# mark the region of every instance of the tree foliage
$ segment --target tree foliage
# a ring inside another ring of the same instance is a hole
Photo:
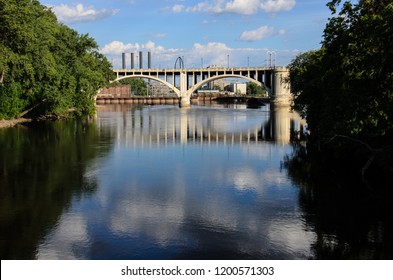
[[[361,0],[354,3],[348,1],[334,0],[327,4],[332,13],[324,31],[321,49],[301,54],[290,65],[290,77],[293,91],[295,95],[295,105],[307,119],[312,134],[317,137],[323,138],[338,134],[379,143],[391,141],[393,134],[393,1],[389,0],[376,1],[370,0]]]
[[[34,108],[33,114],[66,114],[71,108],[79,114],[91,113],[94,109],[93,96],[99,88],[106,84],[112,76],[111,66],[107,59],[98,52],[98,46],[94,40],[87,35],[82,35],[57,21],[55,14],[48,8],[36,0],[0,0],[0,73],[4,77],[0,87],[0,118],[10,118],[18,116],[24,110]]]
[[[129,84],[131,88],[131,91],[133,95],[143,95],[141,96],[147,95],[148,89],[147,91],[148,84],[144,79],[128,78],[129,79],[124,79],[119,81],[120,84],[124,84],[128,85]],[[116,84],[112,85],[115,86],[116,86]]]
[[[248,82],[250,83],[247,83],[247,94],[251,95],[260,96],[265,96],[266,92],[266,90],[260,86],[252,82]]]

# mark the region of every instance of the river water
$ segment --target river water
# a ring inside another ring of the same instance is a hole
[[[392,258],[391,215],[355,214],[336,204],[318,207],[318,202],[307,186],[290,176],[285,163],[295,150],[290,140],[304,129],[305,124],[297,114],[284,109],[270,110],[269,105],[256,109],[247,109],[244,105],[220,106],[193,106],[189,109],[180,109],[176,106],[107,105],[99,108],[96,118],[90,119],[32,123],[12,128],[0,130],[0,238],[1,259],[250,259],[387,258]]]

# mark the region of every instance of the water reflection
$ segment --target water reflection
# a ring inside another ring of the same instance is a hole
[[[97,129],[113,136],[114,147],[97,172],[97,189],[94,196],[73,203],[71,208],[63,214],[58,224],[41,244],[37,257],[45,259],[163,259],[285,259],[308,258],[312,254],[310,245],[315,241],[315,234],[307,229],[297,203],[298,191],[280,168],[282,159],[291,147],[282,144],[285,137],[277,134],[276,124],[272,123],[271,113],[267,110],[254,110],[222,108],[194,107],[188,110],[180,110],[176,107],[159,106],[155,107],[122,107],[122,111],[110,112],[107,107],[97,115]],[[273,140],[273,136],[280,140],[280,146]],[[284,120],[290,128],[291,118]]]
[[[393,258],[393,206],[391,202],[391,194],[382,195],[377,192],[370,193],[364,186],[359,175],[351,176],[345,167],[339,172],[332,170],[328,164],[302,146],[295,146],[292,154],[284,161],[290,177],[299,188],[299,204],[305,215],[305,220],[316,234],[316,241],[312,245],[315,258],[320,259],[367,259],[372,260]],[[379,185],[385,182],[378,182]]]
[[[170,107],[154,106],[145,108],[126,105],[109,105],[101,108],[98,121],[100,126],[115,129],[117,134],[116,138],[125,145],[141,145],[177,143],[185,144],[198,142],[239,144],[262,141],[272,141],[282,144],[289,144],[293,137],[299,137],[305,132],[305,121],[296,113],[292,112],[287,108],[281,107],[270,109],[269,105],[259,110],[247,110],[245,105],[236,105],[235,108],[217,109],[209,107],[195,107],[185,110],[180,110],[176,107]],[[114,116],[113,112],[123,112]]]
[[[296,259],[364,259],[392,258],[393,244],[392,205],[379,197],[364,196],[358,192],[344,192],[346,184],[358,185],[350,178],[343,179],[330,171],[328,165],[310,159],[303,147],[290,145],[290,140],[301,137],[305,125],[297,115],[285,109],[264,107],[256,110],[250,110],[238,105],[234,107],[193,107],[187,111],[169,106],[144,107],[119,105],[101,107],[95,120],[34,123],[0,131],[0,250],[2,259]]]
[[[91,160],[109,150],[108,146],[96,146],[99,138],[105,138],[104,134],[99,136],[94,123],[87,121],[65,121],[52,123],[41,122],[0,130],[0,251],[1,259],[30,259],[35,258],[40,241],[62,218],[62,214],[71,206],[73,199],[80,199],[92,195],[97,187],[96,177],[92,172],[94,165]]]

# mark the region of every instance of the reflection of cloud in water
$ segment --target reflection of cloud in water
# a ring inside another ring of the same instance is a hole
[[[263,189],[263,182],[260,181],[260,175],[255,172],[251,169],[241,168],[242,169],[233,171],[232,175],[233,179],[233,183],[236,189],[240,191],[248,190],[252,190],[256,191],[258,189]]]
[[[316,239],[316,234],[313,232],[304,230],[304,226],[300,218],[296,220],[291,219],[285,220],[284,218],[280,218],[280,220],[276,220],[271,223],[269,227],[268,232],[269,240],[279,246],[285,246],[286,250],[290,251],[294,255],[298,255],[300,259],[300,257],[307,256],[311,255],[311,251],[310,244],[315,243]]]
[[[256,158],[262,160],[266,160],[271,161],[278,162],[282,160],[281,156],[285,156],[287,153],[291,151],[291,149],[286,146],[273,144],[273,143],[266,142],[262,144],[263,145],[253,143],[246,146],[241,146],[242,153],[246,156],[249,157]]]
[[[108,224],[113,233],[117,235],[134,237],[136,236],[143,235],[155,240],[153,241],[163,247],[167,246],[171,241],[179,236],[180,227],[185,219],[183,205],[174,198],[165,204],[153,204],[148,197],[138,197],[138,200],[127,197],[122,201],[118,201],[109,218]]]
[[[137,244],[142,243],[149,248],[157,248],[169,251],[162,255],[169,258],[179,257],[190,258],[194,257],[207,258],[204,254],[208,250],[228,253],[228,257],[250,256],[254,258],[306,258],[310,256],[310,245],[315,239],[314,234],[307,232],[302,222],[297,204],[297,191],[291,184],[285,173],[280,171],[280,162],[291,147],[261,141],[257,143],[224,145],[207,143],[183,145],[173,145],[162,148],[139,145],[116,145],[110,156],[100,165],[92,165],[94,171],[86,171],[86,178],[97,176],[98,187],[93,197],[79,202],[71,209],[80,211],[85,214],[65,213],[57,226],[40,247],[39,258],[62,259],[83,257],[91,258],[91,244],[97,242],[106,243],[106,250],[116,251],[120,248],[128,252],[125,258],[135,258],[140,252],[133,252]],[[189,116],[188,123],[192,128],[195,121],[196,131],[200,131],[198,127],[204,125],[226,131],[231,129],[232,123],[236,122],[236,129],[242,129],[240,124],[244,123],[245,127],[253,124],[254,120],[261,125],[260,112],[238,112],[228,120],[225,111],[211,119],[205,118],[197,119],[205,113],[198,110],[195,116]],[[124,127],[120,127],[117,131],[120,136],[131,132],[145,137],[143,130],[160,131],[159,126],[155,127],[163,110],[157,110],[153,115],[152,127],[146,126],[149,122],[149,116],[144,116],[145,112],[134,112],[133,118],[126,119]],[[165,125],[175,122],[180,111],[171,110],[170,120],[162,118]],[[74,248],[87,248],[84,253]]]
[[[267,169],[262,177],[266,178],[264,182],[260,182],[261,174],[251,168],[244,167],[236,170],[227,170],[226,178],[227,186],[232,185],[236,191],[252,191],[255,201],[234,202],[240,194],[233,194],[231,189],[210,190],[203,188],[192,197],[179,190],[165,195],[169,200],[157,202],[148,194],[141,190],[131,195],[125,195],[122,200],[116,202],[116,206],[110,216],[111,230],[117,234],[133,236],[147,236],[160,246],[166,246],[177,243],[181,243],[190,235],[201,244],[205,237],[193,234],[202,230],[211,234],[222,233],[228,235],[245,236],[236,239],[233,246],[245,253],[265,252],[269,246],[285,247],[286,242],[290,242],[290,248],[294,248],[302,253],[307,252],[310,241],[310,236],[306,234],[297,236],[295,240],[293,235],[294,231],[286,230],[294,228],[298,231],[302,231],[301,225],[296,224],[298,217],[291,214],[297,209],[289,209],[289,218],[276,224],[280,219],[282,213],[274,213],[275,202],[266,202],[263,198],[263,193],[273,186],[282,185],[283,175],[275,169]],[[176,186],[185,186],[189,184],[179,169],[175,176]],[[272,228],[276,230],[277,236],[271,236]],[[222,241],[217,240],[217,245]],[[284,230],[279,231],[282,226]]]
[[[96,223],[106,225],[105,234],[114,239],[119,238],[137,241],[141,238],[155,246],[166,248],[173,246],[192,246],[197,253],[201,246],[216,247],[241,254],[272,258],[277,258],[272,252],[281,251],[281,258],[284,254],[289,258],[297,257],[301,258],[309,255],[310,245],[314,238],[313,234],[306,232],[299,220],[295,203],[284,206],[279,204],[284,200],[293,199],[293,190],[284,174],[270,164],[264,163],[258,168],[254,161],[267,161],[266,154],[262,149],[260,154],[252,152],[253,157],[246,156],[251,163],[242,161],[241,165],[234,163],[230,157],[229,164],[224,164],[221,160],[228,161],[226,157],[211,158],[209,164],[202,164],[199,170],[190,173],[187,166],[190,155],[186,153],[183,160],[159,171],[153,176],[148,171],[133,175],[130,165],[113,173],[117,181],[107,174],[109,170],[100,175],[100,189],[96,192],[94,209],[85,213],[85,217],[72,213],[64,215],[58,226],[41,246],[38,257],[44,259],[69,259],[81,257],[75,247],[89,247],[89,240],[103,239],[88,226]],[[101,170],[112,167],[124,166],[126,157],[113,156],[111,160],[120,161],[115,164],[109,161]],[[236,149],[232,148],[229,153],[236,153]],[[279,196],[272,195],[281,189]],[[240,149],[239,153],[244,153],[244,149]],[[157,159],[160,166],[164,164]],[[124,173],[119,180],[120,172]]]
[[[37,256],[38,259],[46,259],[53,260],[60,259],[64,260],[71,259],[78,259],[78,253],[74,248],[83,247],[87,247],[89,244],[89,235],[86,226],[86,219],[78,214],[74,213],[69,213],[64,215],[63,215],[59,222],[57,227],[48,235],[44,243],[40,244]]]
[[[264,160],[266,154],[253,153],[254,157],[249,158],[250,163],[236,164],[224,164],[220,157],[210,159],[210,164],[200,165],[200,170],[188,173],[187,159],[190,155],[186,153],[184,161],[174,163],[168,168],[156,172],[157,180],[148,172],[133,175],[128,166],[122,170],[124,174],[120,181],[111,183],[111,177],[101,175],[101,189],[97,191],[95,199],[97,211],[104,211],[99,214],[94,211],[89,211],[84,218],[70,214],[63,217],[57,229],[50,235],[49,240],[40,247],[40,258],[65,259],[78,257],[73,248],[77,246],[88,246],[88,241],[97,239],[96,233],[88,231],[87,223],[101,223],[107,226],[106,234],[116,238],[125,238],[149,240],[152,245],[164,248],[182,244],[186,247],[191,243],[198,247],[208,242],[215,242],[209,246],[225,246],[225,250],[232,250],[242,254],[275,258],[270,252],[280,250],[290,258],[296,255],[300,258],[309,255],[309,246],[314,237],[305,231],[300,223],[295,204],[288,204],[285,209],[280,203],[284,200],[293,199],[293,190],[284,174],[269,164],[261,164],[262,169],[257,169],[254,160]],[[114,156],[112,160],[121,161],[115,165],[108,161],[108,166],[118,166],[125,165],[124,158]],[[57,244],[56,250],[45,244]],[[280,195],[274,195],[280,188]]]
[[[234,170],[228,175],[232,177],[235,188],[240,191],[250,190],[254,191],[257,195],[262,195],[266,188],[275,184],[275,188],[280,188],[280,186],[286,187],[288,183],[288,180],[285,174],[280,172],[276,169],[272,168],[265,169],[259,172],[251,169],[243,168],[239,170]]]

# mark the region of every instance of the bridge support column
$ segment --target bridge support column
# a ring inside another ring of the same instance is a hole
[[[293,99],[292,95],[290,91],[289,72],[289,69],[284,67],[278,67],[273,70],[273,76],[272,101],[273,105],[278,106],[291,106],[293,101]]]
[[[189,108],[191,104],[191,102],[190,97],[191,99],[191,94],[188,93],[187,86],[187,73],[184,71],[183,70],[180,74],[180,90],[179,107],[184,108]]]
[[[179,98],[179,107],[182,108],[188,108],[192,105],[191,104],[190,98],[184,97],[183,96]]]

